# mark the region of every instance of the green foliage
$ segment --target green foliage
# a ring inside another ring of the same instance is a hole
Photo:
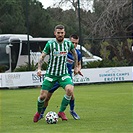
[[[131,39],[126,39],[128,40],[118,41],[114,41],[110,40],[106,41],[100,43],[101,48],[100,51],[100,56],[101,56],[103,60],[99,65],[98,67],[110,67],[123,66],[127,66],[132,65],[132,52],[131,48],[133,40]]]
[[[102,60],[99,66],[100,67],[115,67],[124,66],[128,66],[128,64],[126,60],[118,61],[117,58],[113,58],[113,60]]]
[[[132,50],[133,39],[127,39],[127,43],[129,51],[130,50]]]
[[[117,51],[117,58],[119,54],[119,58],[123,59],[124,58],[123,55],[124,57],[123,53],[123,49],[122,51],[123,47],[123,42],[117,43],[117,46],[115,48],[116,50],[114,51]]]
[[[54,18],[53,22],[54,20],[55,24],[53,25],[59,24],[63,24],[65,27],[66,32],[67,30],[66,34],[66,37],[69,37],[71,33],[72,34],[78,34],[78,19],[77,19],[75,11],[71,9],[72,10],[68,10],[64,11],[60,8],[49,8],[47,9],[49,13],[51,18]],[[52,30],[53,32],[53,29]]]
[[[69,105],[65,111],[67,118],[68,116],[68,121],[63,121],[59,118],[58,123],[50,125],[45,122],[45,119],[40,120],[38,123],[33,123],[33,117],[36,111],[36,106],[37,98],[40,92],[40,88],[32,89],[29,88],[13,90],[0,90],[1,101],[0,104],[1,105],[0,112],[0,116],[1,120],[0,125],[0,129],[1,133],[44,133],[42,132],[49,133],[127,133],[132,132],[132,83],[116,83],[112,84],[96,84],[81,86],[75,86],[74,92],[76,100],[75,109],[81,119],[79,120],[74,120],[72,116],[70,115],[69,110]],[[62,88],[59,88],[54,94],[49,103],[49,105],[46,110],[44,116],[49,111],[54,111],[58,113],[62,98],[65,92]]]
[[[93,7],[93,9],[96,15],[99,16],[103,13],[102,12],[106,9],[106,1],[100,0],[102,1],[96,0],[94,0]],[[103,5],[103,3],[104,3],[104,4]]]
[[[37,0],[0,0],[0,34],[13,33],[19,34],[22,33],[27,33],[27,25],[29,28],[29,34],[35,37],[54,37],[53,31],[56,24],[61,24],[65,25],[66,29],[66,37],[69,37],[69,35],[74,33],[79,34],[79,25],[78,14],[77,10],[69,9],[71,10],[62,10],[60,7],[44,9],[42,3]],[[106,9],[110,8],[110,4],[117,1],[94,0],[93,7],[94,11],[93,12],[80,9],[81,15],[81,29],[83,45],[86,43],[84,38],[91,38],[98,37],[103,37],[103,32],[107,37],[114,35],[111,37],[124,36],[131,36],[132,27],[131,26],[132,19],[131,16],[131,3],[126,1],[124,5],[122,10],[121,6],[116,6],[119,8],[114,8],[113,17],[111,16],[112,12],[110,12]],[[88,44],[92,46],[88,46],[90,50],[93,54],[101,56],[105,62],[103,63],[96,63],[86,64],[90,67],[109,66],[109,64],[112,66],[117,66],[122,64],[125,65],[133,65],[133,58],[132,60],[133,53],[131,50],[131,48],[133,41],[132,39],[125,39],[121,40],[121,39],[116,40],[112,38],[108,39],[110,40],[103,41],[103,39],[99,40],[95,40],[91,39]],[[107,21],[104,21],[107,17],[103,18],[104,14],[108,12],[109,13]],[[29,68],[26,66],[19,66],[25,70]],[[102,28],[103,24],[106,24],[106,26]],[[116,12],[119,14],[115,17]],[[94,43],[90,44],[91,40]],[[115,20],[118,18],[119,22]],[[122,2],[116,2],[120,4]],[[84,1],[81,1],[81,5],[82,3]],[[108,20],[113,20],[109,22]],[[114,32],[115,29],[116,35]],[[104,22],[105,23],[99,23]]]
[[[46,70],[48,65],[45,61],[42,65],[42,70]]]
[[[30,34],[33,36],[37,37],[44,36],[49,37],[53,36],[53,23],[50,23],[53,21],[49,14],[41,7],[43,6],[40,6],[40,3],[36,1],[36,3],[31,2],[29,6],[29,27],[33,27],[31,28],[30,29]],[[49,32],[50,31],[52,32]]]
[[[15,69],[14,72],[20,72],[31,71],[35,71],[37,69],[37,65],[39,64],[34,64],[34,61],[32,61],[32,63],[30,65],[30,71],[29,68],[29,63],[26,62],[25,65],[22,65]],[[46,70],[47,69],[47,65],[48,65],[45,61],[42,65],[42,70]]]
[[[109,43],[105,41],[101,43],[100,55],[101,55],[104,60],[109,59],[110,51],[108,49]]]
[[[112,60],[106,59],[101,60],[103,61],[98,61],[90,62],[85,65],[82,66],[82,68],[97,68],[110,67],[116,67],[125,66],[129,66],[129,62],[126,61],[128,60],[124,60],[118,61],[118,60],[115,56]]]
[[[26,30],[25,25],[24,27],[25,23],[24,16],[22,7],[20,1],[21,0],[1,0],[0,3],[0,17],[1,15],[0,19],[1,23],[0,21],[0,29],[1,33],[8,33],[6,34],[13,33],[24,33]]]
[[[0,68],[0,73],[2,73],[9,69],[9,67],[5,65],[1,65]]]
[[[14,72],[18,72],[31,71],[35,71],[37,69],[37,65],[34,65],[34,61],[32,61],[32,63],[30,65],[30,71],[29,68],[29,63],[26,62],[25,65],[22,65],[15,69]]]
[[[83,65],[83,68],[95,68],[100,67],[101,61],[92,61],[94,62],[89,62],[85,65]]]

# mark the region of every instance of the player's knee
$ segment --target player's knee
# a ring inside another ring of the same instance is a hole
[[[73,91],[73,86],[71,85],[67,85],[65,89],[66,90],[66,94],[69,95],[71,95],[72,97]]]
[[[50,99],[50,97],[46,97],[45,102],[48,102]]]
[[[42,100],[46,99],[47,95],[47,92],[43,91],[41,91],[40,96],[40,100]]]
[[[47,103],[49,101],[52,95],[53,94],[49,92],[48,91],[47,96],[45,100]]]

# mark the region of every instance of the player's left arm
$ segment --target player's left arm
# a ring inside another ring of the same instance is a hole
[[[81,61],[79,61],[78,64],[78,74],[82,76],[84,75],[81,73]]]
[[[78,71],[82,70],[81,69],[81,59],[78,63]]]

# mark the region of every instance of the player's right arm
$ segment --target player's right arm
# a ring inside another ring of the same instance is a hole
[[[48,41],[44,48],[42,53],[39,59],[38,64],[38,68],[37,75],[40,76],[41,76],[41,69],[44,59],[46,56],[47,55],[50,53],[50,47],[49,43],[50,45],[49,41]]]
[[[39,59],[38,64],[38,68],[37,75],[40,76],[41,76],[41,67],[43,63],[44,59],[47,54],[43,52],[42,53]]]

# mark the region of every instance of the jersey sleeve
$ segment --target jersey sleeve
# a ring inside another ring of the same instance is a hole
[[[81,61],[82,56],[80,51],[77,49],[76,50],[78,58],[78,62]]]
[[[70,46],[70,50],[74,49],[74,44],[70,41],[69,40]]]
[[[42,52],[43,52],[47,54],[51,53],[50,52],[50,46],[49,41],[48,41],[45,46]]]

